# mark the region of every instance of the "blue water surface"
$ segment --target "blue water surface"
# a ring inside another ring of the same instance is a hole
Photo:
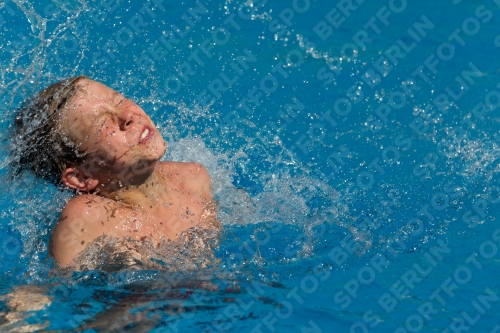
[[[496,1],[326,1],[322,0],[198,1],[7,1],[0,3],[2,132],[7,133],[15,110],[26,97],[60,79],[83,73],[116,89],[140,104],[158,125],[170,145],[165,159],[202,162],[211,174],[225,230],[217,256],[222,263],[206,270],[193,272],[141,271],[62,273],[56,269],[47,252],[51,230],[68,195],[28,175],[11,179],[5,162],[2,167],[1,282],[2,296],[25,284],[40,287],[52,302],[40,310],[22,313],[24,318],[4,329],[24,328],[28,331],[137,332],[499,332],[500,290],[498,281],[499,211],[500,80],[498,62],[500,3]],[[9,159],[9,139],[4,134],[3,159]],[[4,298],[1,309],[4,316],[11,313]]]

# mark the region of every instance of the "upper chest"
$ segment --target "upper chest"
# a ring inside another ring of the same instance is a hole
[[[109,230],[110,234],[120,237],[124,237],[128,236],[137,239],[144,239],[144,237],[149,237],[158,242],[163,237],[173,240],[184,231],[197,225],[205,209],[206,204],[200,194],[196,189],[176,180],[170,181],[166,179],[163,184],[165,188],[165,194],[158,198],[152,197],[150,201],[146,204],[141,206],[131,206],[115,203],[114,209],[110,211],[109,225],[103,228]]]

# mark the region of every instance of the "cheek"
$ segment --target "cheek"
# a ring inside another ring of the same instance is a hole
[[[109,130],[105,131],[101,134],[100,146],[104,148],[105,150],[117,153],[121,152],[122,154],[127,152],[133,145],[133,138],[128,138],[126,134],[120,131],[115,128],[109,128]]]
[[[107,126],[103,126],[101,130],[101,137],[102,139],[106,139],[108,138],[116,135],[116,130],[111,127]]]
[[[104,126],[101,131],[100,135],[99,136],[100,140],[100,144],[103,145],[107,147],[118,148],[126,144],[127,141],[122,132],[121,134],[120,131],[113,127]]]

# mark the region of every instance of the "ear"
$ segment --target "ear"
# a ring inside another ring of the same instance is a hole
[[[77,167],[68,167],[62,174],[61,179],[64,184],[71,188],[84,192],[88,192],[94,189],[98,185],[99,181],[86,175]]]

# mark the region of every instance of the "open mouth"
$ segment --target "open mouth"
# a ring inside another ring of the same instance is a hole
[[[145,127],[139,139],[139,144],[145,143],[147,141],[153,136],[153,129],[149,128],[150,127]]]

